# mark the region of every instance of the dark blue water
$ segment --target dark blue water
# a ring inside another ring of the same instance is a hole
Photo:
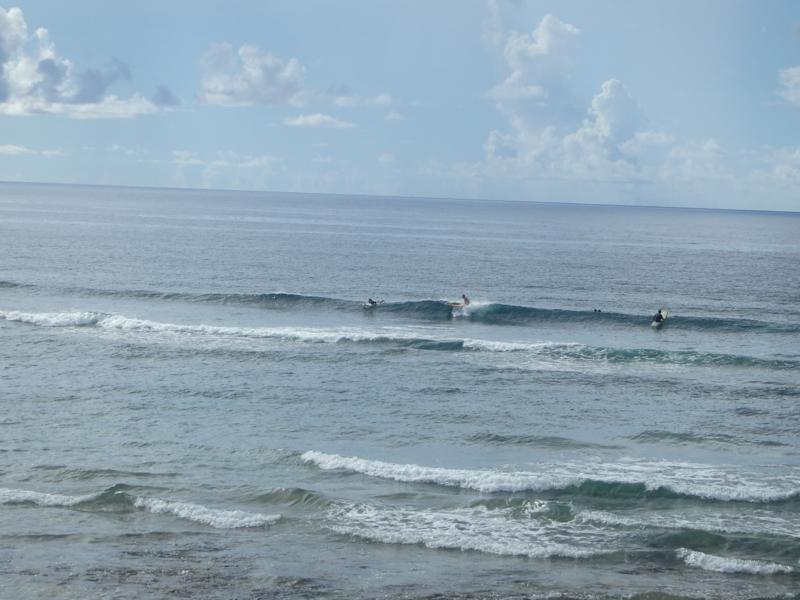
[[[800,215],[793,214],[442,200],[1,184],[0,195],[0,568],[3,598],[311,598],[617,598],[797,598],[800,572]],[[662,328],[652,328],[649,317],[662,306],[670,311]],[[450,307],[464,292],[472,301],[467,308]],[[384,303],[365,308],[368,296]]]

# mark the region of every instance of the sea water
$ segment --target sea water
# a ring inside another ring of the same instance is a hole
[[[0,203],[0,598],[797,598],[800,580],[800,221],[799,214],[533,203],[1,184]],[[653,329],[649,319],[661,307],[671,314],[662,328]],[[464,292],[472,302],[465,308],[449,307]],[[368,296],[384,303],[365,309]]]

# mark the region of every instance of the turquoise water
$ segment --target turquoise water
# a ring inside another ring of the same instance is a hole
[[[30,598],[317,598],[757,598],[798,597],[800,568],[800,215],[678,209],[2,184],[0,197],[0,598]],[[662,306],[671,313],[661,330],[650,327],[650,316]],[[465,309],[448,307],[464,293],[472,300]],[[385,302],[365,309],[368,296]]]

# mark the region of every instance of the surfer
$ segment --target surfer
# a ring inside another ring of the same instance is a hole
[[[662,312],[663,309],[659,309],[657,313],[653,316],[653,322],[657,323],[661,323],[665,318]]]
[[[453,302],[449,303],[449,306],[456,308],[466,307],[470,304],[470,300],[465,294],[461,294],[462,302]]]
[[[367,301],[370,306],[375,306],[384,302],[383,300],[374,300],[371,298],[369,298],[368,301]]]

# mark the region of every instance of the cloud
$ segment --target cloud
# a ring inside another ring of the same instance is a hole
[[[541,21],[534,31],[529,34],[514,32],[508,33],[502,54],[511,72],[506,79],[489,93],[489,97],[495,100],[499,109],[515,118],[520,118],[525,112],[540,109],[552,110],[564,104],[569,98],[566,92],[566,78],[572,68],[573,56],[580,30],[576,27],[548,14]]]
[[[702,203],[713,206],[715,197],[738,198],[730,202],[747,203],[754,190],[766,190],[768,180],[776,190],[779,182],[786,191],[800,178],[800,152],[789,150],[774,153],[758,172],[742,154],[725,147],[715,139],[677,141],[670,133],[651,129],[644,110],[627,87],[618,79],[606,78],[590,101],[581,106],[572,90],[570,81],[579,29],[548,14],[530,34],[507,33],[502,46],[508,76],[487,95],[507,119],[507,128],[490,131],[484,146],[484,160],[473,164],[457,165],[451,174],[475,186],[474,195],[486,195],[486,189],[505,190],[510,194],[546,193],[549,199],[575,201],[602,201]],[[782,71],[780,79],[786,99],[794,102],[794,92],[800,88],[799,68]],[[574,109],[563,110],[570,103]]]
[[[0,145],[0,155],[11,156],[16,156],[28,154],[33,154],[34,151],[24,146],[9,144]]]
[[[151,99],[154,105],[161,107],[170,107],[180,105],[180,99],[165,85],[159,85],[157,88],[155,93]]]
[[[339,120],[329,115],[318,113],[306,115],[299,115],[295,117],[287,118],[283,121],[286,126],[305,127],[322,127],[339,129],[350,128],[354,127],[354,124],[346,121]]]
[[[30,36],[23,12],[20,8],[0,9],[0,114],[12,115],[57,114],[77,118],[128,118],[138,115],[156,112],[157,106],[137,94],[126,100],[108,94],[109,88],[119,81],[131,80],[130,66],[114,58],[103,68],[78,71],[69,60],[58,55],[46,29],[40,27]]]
[[[392,121],[405,121],[406,117],[400,113],[399,113],[395,111],[390,111],[390,112],[386,114],[386,119]]]
[[[181,186],[199,186],[205,188],[211,187],[241,189],[268,189],[276,176],[285,172],[285,166],[282,159],[268,155],[245,155],[230,151],[217,153],[213,158],[204,158],[193,152],[184,150],[173,150],[170,162],[176,167],[173,177],[174,184]]]
[[[226,42],[214,45],[206,52],[201,61],[203,72],[200,97],[202,101],[208,104],[226,106],[279,105],[301,106],[304,102],[304,86],[305,68],[294,58],[284,61],[250,45],[243,45],[234,53],[232,46]]]
[[[101,102],[108,88],[118,80],[130,80],[131,76],[130,68],[126,63],[113,59],[105,69],[91,69],[76,75],[77,86],[71,99],[74,103],[84,104]],[[61,76],[62,72],[56,66],[55,71]]]
[[[9,144],[5,144],[0,146],[0,156],[12,156],[35,155],[42,156],[48,158],[64,155],[60,150],[35,150],[21,145]]]
[[[395,161],[395,157],[393,154],[389,153],[384,153],[380,155],[379,155],[377,159],[378,163],[388,164],[392,163]]]
[[[796,194],[798,188],[800,188],[800,147],[784,148],[771,151],[766,154],[766,168],[755,174],[758,181],[767,183],[771,185],[789,189]]]
[[[800,66],[784,69],[779,72],[779,81],[780,89],[778,94],[790,103],[800,107]]]
[[[600,92],[594,96],[588,111],[589,115],[580,128],[564,137],[562,143],[563,158],[562,169],[571,174],[581,174],[595,177],[603,173],[613,176],[631,177],[635,175],[635,160],[630,152],[623,152],[622,144],[630,143],[643,126],[645,121],[643,112],[624,86],[615,78],[602,83]]]
[[[383,93],[373,96],[364,97],[351,94],[348,92],[342,92],[338,93],[334,93],[333,101],[336,106],[346,108],[368,106],[388,106],[393,103],[393,99],[391,95],[387,93]]]
[[[580,32],[578,28],[551,15],[546,15],[531,33],[520,33],[513,31],[504,35],[503,56],[509,72],[505,80],[488,92],[487,97],[495,102],[497,109],[508,117],[517,129],[568,125],[581,117],[584,111],[571,88],[570,77],[573,68]]]
[[[588,105],[578,101],[570,82],[580,30],[552,15],[546,15],[529,35],[512,32],[504,34],[503,54],[509,73],[502,83],[489,92],[489,97],[495,101],[497,109],[508,118],[508,129],[491,131],[484,146],[485,159],[483,176],[489,179],[545,179],[579,181],[639,182],[658,176],[658,169],[665,169],[675,141],[668,133],[649,130],[644,111],[621,81],[611,78],[604,81]],[[689,173],[682,165],[680,155],[673,155],[669,167],[671,173]]]
[[[217,157],[212,159],[205,159],[198,157],[196,153],[188,151],[178,150],[172,151],[172,163],[181,166],[196,166],[210,168],[257,169],[270,167],[280,162],[277,158],[267,155],[241,155],[234,152],[224,152],[218,153]]]

